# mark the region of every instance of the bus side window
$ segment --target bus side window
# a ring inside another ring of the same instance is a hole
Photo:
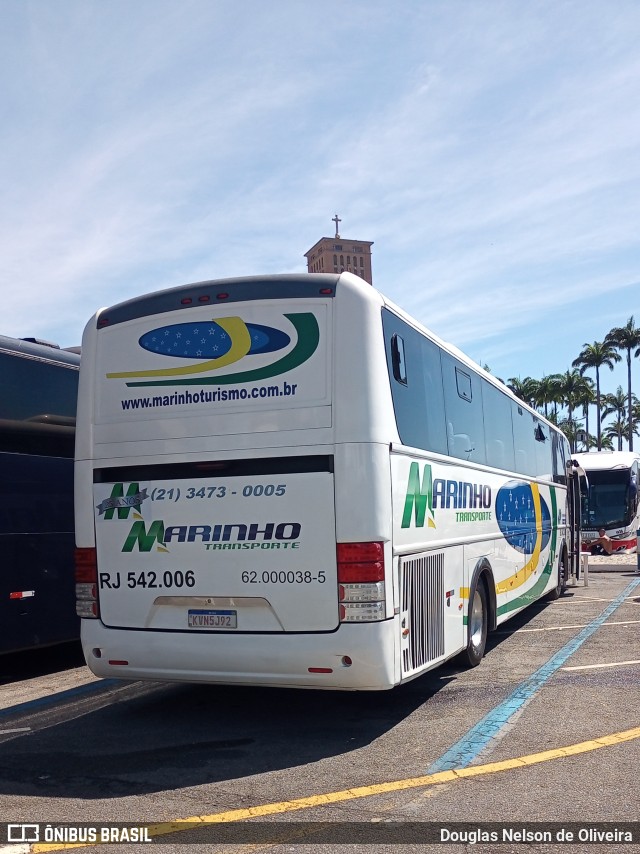
[[[460,459],[482,463],[486,463],[486,454],[481,385],[480,377],[466,369],[451,356],[443,351],[441,355],[445,410],[447,423],[448,443],[449,454]]]
[[[516,471],[522,474],[535,475],[536,471],[536,446],[534,418],[531,413],[517,404],[512,411],[513,421],[513,429],[515,452],[515,463]]]
[[[565,441],[555,432],[552,433],[552,452],[553,478],[556,483],[567,484],[566,467],[566,463],[569,456]]]
[[[403,385],[407,385],[407,376],[405,354],[404,343],[404,339],[397,334],[393,334],[391,341],[392,365],[393,375],[395,379]]]
[[[513,470],[515,465],[514,460],[514,445],[512,421],[512,413],[513,402],[506,395],[493,385],[485,384],[482,388],[482,398],[487,460],[487,464],[500,469]]]
[[[498,439],[497,439],[487,441],[487,453],[489,464],[497,468],[503,469],[507,468],[506,463],[506,457],[504,447],[504,443]]]
[[[534,439],[536,458],[536,471],[538,476],[546,480],[553,480],[553,451],[548,428],[539,422],[534,420]]]
[[[447,446],[439,346],[386,309],[382,313],[387,365],[396,421],[401,442],[405,445],[446,454]]]
[[[521,449],[517,449],[515,453],[516,465],[516,470],[521,473],[528,473],[529,471],[528,457],[527,452]]]
[[[470,436],[464,433],[454,433],[453,423],[447,421],[447,433],[449,453],[453,456],[463,459],[469,459],[470,455],[475,449],[472,444]]]
[[[638,501],[638,466],[635,462],[631,470],[631,474],[628,488],[629,496],[629,503],[631,511],[635,513]]]

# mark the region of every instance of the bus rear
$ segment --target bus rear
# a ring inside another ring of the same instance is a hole
[[[390,395],[361,356],[369,352],[386,375],[384,350],[374,332],[358,336],[358,329],[380,329],[379,296],[353,276],[302,275],[214,281],[163,291],[98,312],[84,331],[76,455],[77,603],[85,655],[90,668],[99,676],[335,688],[391,687],[398,679],[392,633],[393,593],[385,582],[385,560],[390,563],[388,424],[373,415],[378,396]],[[348,458],[353,476],[337,488],[333,471]],[[362,489],[378,512],[358,513]],[[351,403],[338,412],[333,405],[336,391]],[[338,321],[334,305],[339,298],[346,303]],[[376,410],[392,411],[386,398]]]

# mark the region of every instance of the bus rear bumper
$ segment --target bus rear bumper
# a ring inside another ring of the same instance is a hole
[[[154,632],[105,627],[100,621],[84,619],[82,623],[81,635],[84,654],[89,668],[97,677],[176,682],[291,687],[343,690],[382,690],[391,688],[400,681],[399,667],[395,663],[397,629],[394,619],[376,623],[342,624],[334,633],[292,634],[255,634]]]

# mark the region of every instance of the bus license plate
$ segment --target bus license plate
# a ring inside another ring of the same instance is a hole
[[[237,611],[233,610],[188,610],[188,626],[196,628],[237,628]]]

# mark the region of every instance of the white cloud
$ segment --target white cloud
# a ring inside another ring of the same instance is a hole
[[[619,297],[620,313],[612,325],[626,322],[629,284],[638,280],[637,231],[640,178],[639,6],[623,1],[605,9],[599,2],[406,2],[403,15],[384,2],[353,2],[328,13],[321,2],[141,2],[60,0],[59,4],[12,4],[0,40],[0,115],[11,116],[0,131],[5,157],[0,169],[4,203],[0,210],[1,287],[17,296],[6,307],[2,332],[78,342],[84,320],[99,306],[160,287],[219,276],[304,269],[303,253],[328,229],[335,210],[343,217],[343,233],[374,241],[374,280],[391,298],[478,359],[514,360],[507,375],[537,374],[541,335],[554,336],[544,355],[562,371],[584,341],[602,338]]]

